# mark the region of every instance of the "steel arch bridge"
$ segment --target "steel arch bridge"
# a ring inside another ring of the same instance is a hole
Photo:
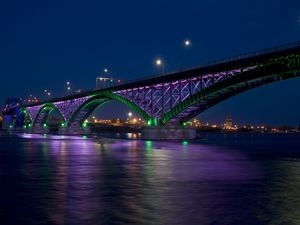
[[[97,108],[110,101],[115,100],[126,105],[139,114],[147,121],[147,125],[152,126],[159,126],[178,125],[183,123],[216,104],[240,93],[273,82],[293,78],[300,76],[300,42],[292,45],[274,48],[266,51],[211,64],[187,70],[149,78],[111,87],[105,89],[89,91],[82,93],[54,99],[36,104],[31,104],[25,105],[16,110],[14,126],[22,126],[35,128],[40,127],[47,126],[47,121],[51,112],[57,111],[62,119],[62,127],[74,128],[78,127],[85,126],[84,120]]]

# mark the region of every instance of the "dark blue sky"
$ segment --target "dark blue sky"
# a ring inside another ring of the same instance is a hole
[[[191,0],[113,1],[61,1],[20,1],[0,1],[0,74],[1,80],[0,101],[4,102],[7,97],[27,97],[30,93],[42,97],[44,89],[48,89],[57,95],[63,95],[65,81],[70,80],[74,88],[91,89],[95,87],[95,78],[106,67],[111,71],[111,75],[122,80],[130,80],[159,72],[153,65],[154,59],[159,56],[165,60],[167,71],[177,70],[181,57],[185,67],[192,66],[215,60],[271,47],[300,40],[300,0],[257,0],[241,1]],[[200,116],[202,120],[220,122],[229,114],[238,123],[258,123],[281,124],[285,123],[293,125],[300,124],[300,106],[298,102],[300,97],[300,79],[292,79],[251,90],[222,103],[212,108]],[[117,111],[115,115],[123,114],[129,109],[112,104],[108,104],[99,112],[104,118],[111,114],[112,108]],[[191,48],[185,51],[182,45],[184,38],[189,38],[192,42]]]

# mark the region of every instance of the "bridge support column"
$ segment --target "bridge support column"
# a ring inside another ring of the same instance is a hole
[[[33,128],[30,133],[43,134],[48,134],[49,133],[49,129],[47,128]]]
[[[60,127],[58,133],[58,134],[63,135],[88,135],[92,132],[91,131],[89,127],[84,127],[84,128],[80,126],[71,126],[67,127]]]
[[[68,134],[68,127],[59,127],[58,132],[59,135],[64,135]]]
[[[144,127],[142,131],[142,139],[157,140],[186,140],[195,139],[196,137],[196,130],[195,128],[183,127],[179,126],[157,127],[152,126],[154,127],[148,126],[150,127]]]
[[[3,118],[3,122],[2,127],[3,130],[12,130],[13,128],[14,123],[14,119],[13,116],[9,115],[5,115]]]
[[[40,124],[36,124],[31,130],[30,132],[32,133],[41,134],[45,134],[49,133],[49,128],[45,126],[43,126]]]

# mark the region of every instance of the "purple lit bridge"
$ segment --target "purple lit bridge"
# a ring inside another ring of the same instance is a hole
[[[169,126],[179,126],[204,111],[216,104],[242,92],[270,83],[291,78],[299,77],[300,73],[300,42],[289,46],[279,47],[258,53],[239,57],[183,71],[166,74],[115,86],[109,88],[90,91],[65,97],[52,99],[41,103],[24,105],[18,104],[13,107],[7,105],[3,113],[6,117],[10,116],[10,125],[11,129],[19,127],[24,129],[41,130],[47,128],[48,119],[50,114],[55,110],[61,117],[62,121],[60,125],[62,129],[70,131],[86,129],[87,125],[84,121],[88,118],[95,109],[110,101],[114,100],[125,104],[145,119],[148,126],[164,127]]]

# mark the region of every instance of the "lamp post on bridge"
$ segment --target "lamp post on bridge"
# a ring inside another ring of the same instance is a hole
[[[179,68],[181,72],[183,68],[183,55],[185,50],[189,48],[190,48],[191,44],[192,44],[190,40],[189,39],[185,39],[183,43],[183,48],[184,48],[181,54],[180,63],[180,68]]]
[[[68,81],[66,81],[66,84],[67,94],[70,94],[71,90],[71,83]]]
[[[104,74],[102,76],[104,77],[96,77],[96,89],[100,89],[99,88],[100,85],[98,84],[102,84],[102,87],[100,88],[103,88],[107,85],[105,85],[107,80],[111,80],[107,77],[107,75],[109,71],[107,68],[103,68],[105,69],[103,70]]]
[[[44,92],[46,98],[51,96],[51,92],[49,90],[45,89]]]
[[[162,67],[162,74],[166,73],[165,72],[165,64],[162,59],[158,58],[158,60],[157,58],[155,62],[156,66],[161,67]]]

